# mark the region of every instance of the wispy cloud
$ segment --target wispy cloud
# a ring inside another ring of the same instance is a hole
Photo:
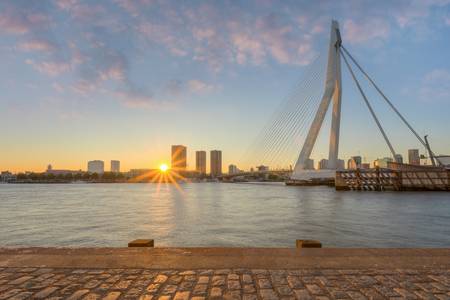
[[[421,101],[428,102],[436,102],[443,101],[450,102],[450,71],[446,69],[435,69],[424,75],[421,86],[419,90],[419,96]]]
[[[373,45],[374,42],[378,41],[382,41],[386,40],[389,36],[390,32],[390,26],[388,21],[384,19],[376,18],[373,18],[364,20],[358,22],[351,19],[345,21],[343,29],[343,33],[345,36],[345,40],[353,44],[361,44],[369,42]]]
[[[36,70],[42,73],[52,76],[56,76],[66,72],[70,70],[71,68],[70,64],[66,63],[67,62],[45,61],[36,62],[32,59],[28,59],[27,58],[26,63],[33,66]]]
[[[30,51],[30,52],[34,51],[38,51],[51,52],[55,50],[56,50],[57,46],[53,42],[43,39],[31,39],[26,41],[22,42],[18,45],[20,50],[26,51]]]

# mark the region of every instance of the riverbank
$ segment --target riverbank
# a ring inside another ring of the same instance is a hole
[[[136,298],[147,299],[203,299],[207,298],[226,299],[335,299],[340,298],[367,299],[381,299],[394,297],[447,299],[450,295],[450,249],[355,249],[333,248],[311,249],[277,248],[115,248],[22,248],[18,249],[0,249],[0,299],[11,297],[22,299],[29,297],[43,298],[50,297],[100,299]]]

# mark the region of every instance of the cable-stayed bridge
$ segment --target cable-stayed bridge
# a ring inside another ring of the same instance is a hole
[[[376,114],[356,74],[355,69],[370,84],[387,105],[418,141],[427,150],[433,166],[442,164],[440,159],[432,152],[426,138],[421,137],[381,89],[345,47],[340,32],[338,22],[333,20],[331,26],[330,36],[327,53],[318,56],[314,62],[310,64],[299,83],[283,102],[249,148],[241,163],[246,165],[255,166],[263,165],[268,166],[272,169],[292,170],[290,177],[291,181],[334,180],[336,172],[339,168],[339,145],[342,99],[342,66],[347,69],[354,84],[386,144],[394,161],[400,163],[398,154],[386,131]],[[331,124],[328,147],[328,162],[326,167],[316,171],[310,158],[328,111],[331,106]]]

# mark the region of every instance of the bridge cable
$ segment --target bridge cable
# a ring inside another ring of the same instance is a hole
[[[286,121],[286,125],[283,129],[282,134],[278,136],[277,140],[275,142],[274,148],[272,148],[269,156],[264,158],[264,162],[266,159],[270,159],[269,165],[271,165],[273,161],[279,158],[279,156],[283,154],[290,143],[287,143],[288,141],[293,140],[296,135],[297,128],[302,125],[309,119],[304,117],[308,115],[308,113],[311,109],[310,108],[314,105],[314,101],[315,97],[314,92],[316,89],[309,85],[305,90],[309,92],[305,94],[300,95],[302,99],[304,99],[293,114],[288,118],[290,119]],[[316,78],[318,76],[313,76]]]
[[[267,148],[267,142],[266,145],[261,145],[261,141],[263,142],[272,141],[272,136],[277,135],[276,129],[281,127],[285,121],[287,116],[291,113],[291,107],[296,104],[295,99],[296,99],[295,95],[300,91],[304,90],[302,87],[305,85],[309,85],[310,81],[307,80],[311,78],[311,76],[304,76],[310,73],[313,73],[315,64],[318,60],[319,62],[320,54],[313,62],[306,71],[302,79],[296,87],[291,94],[286,97],[284,103],[280,107],[272,116],[271,121],[267,123],[263,129],[259,134],[252,145],[249,148],[244,156],[246,161],[249,155],[256,155],[250,150],[257,150],[254,148],[260,148],[266,146]],[[262,155],[261,151],[256,151],[259,152],[258,157]]]
[[[379,121],[369,102],[360,85],[346,57],[341,49],[339,49],[341,55],[344,60],[347,67],[355,83],[365,102],[371,114],[375,121],[385,140],[395,160],[396,160],[396,155],[395,151]]]
[[[270,152],[273,148],[292,133],[288,129],[292,126],[293,120],[295,121],[299,112],[305,109],[308,105],[309,101],[300,102],[299,105],[297,99],[301,97],[308,96],[307,99],[310,98],[308,94],[305,95],[305,91],[309,93],[312,89],[310,85],[314,86],[315,80],[312,80],[317,76],[316,63],[319,59],[317,58],[310,66],[305,74],[313,73],[312,76],[305,76],[293,93],[286,98],[288,98],[281,111],[277,114],[275,114],[276,119],[269,123],[265,128],[264,133],[258,136],[263,138],[263,149],[258,149],[259,154],[258,158],[264,159],[268,156],[270,156]],[[257,141],[251,148],[259,145]]]
[[[273,150],[273,149],[279,141],[288,134],[287,129],[292,126],[292,121],[295,120],[295,117],[300,110],[307,105],[307,101],[301,102],[299,107],[298,101],[294,101],[300,98],[305,98],[304,92],[307,92],[312,90],[311,84],[315,83],[313,79],[317,77],[314,73],[312,76],[308,76],[307,81],[304,82],[291,97],[293,103],[298,105],[289,111],[286,116],[280,116],[281,122],[273,124],[272,128],[272,132],[270,132],[269,139],[271,142],[269,150]],[[262,158],[265,160],[266,157]]]
[[[309,85],[306,90],[308,93],[301,95],[304,100],[301,104],[291,116],[287,122],[286,126],[283,131],[283,135],[280,135],[277,140],[277,143],[270,156],[265,158],[270,159],[269,165],[271,165],[273,161],[279,158],[279,156],[285,152],[286,147],[290,144],[286,141],[293,140],[294,134],[299,126],[303,125],[308,118],[305,117],[314,103],[314,92],[316,89]],[[318,78],[317,74],[311,78]]]
[[[381,90],[372,79],[363,69],[359,64],[347,50],[342,44],[341,46],[344,51],[353,62],[369,81],[377,91],[382,97],[389,105],[398,116],[405,124],[421,143],[422,145],[426,147],[426,143],[425,142],[418,134],[393,104]]]

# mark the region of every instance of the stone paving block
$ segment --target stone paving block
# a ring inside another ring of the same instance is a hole
[[[239,275],[234,273],[230,274],[229,273],[227,279],[230,280],[239,280]]]
[[[226,277],[222,275],[216,276],[218,275],[216,275],[212,277],[211,285],[216,286],[220,286],[225,285],[225,279]]]
[[[190,292],[188,291],[185,291],[181,292],[177,292],[174,297],[173,300],[188,300],[189,298]]]
[[[152,283],[154,284],[150,284],[147,288],[146,290],[150,293],[156,293],[159,289],[161,285],[157,283]]]
[[[279,295],[284,296],[288,296],[293,295],[293,292],[291,288],[290,287],[286,285],[281,285],[283,286],[278,286],[275,288]]]
[[[7,299],[23,291],[20,289],[14,288],[12,289],[11,289],[5,292],[1,293],[0,294],[0,299]]]
[[[101,299],[101,296],[99,294],[93,293],[89,293],[81,299],[86,300],[92,300]]]
[[[194,288],[192,294],[195,295],[205,295],[207,291],[208,285],[206,284],[197,284]]]
[[[76,300],[80,299],[85,295],[90,292],[88,291],[90,290],[84,289],[80,290],[79,290],[74,293],[68,298],[66,299],[71,300]]]
[[[132,281],[130,280],[122,280],[118,282],[114,285],[114,288],[120,290],[124,290],[128,288]]]
[[[256,292],[255,286],[252,284],[244,284],[243,288],[243,292],[247,294],[251,294]]]
[[[115,291],[111,292],[110,292],[102,299],[105,300],[115,300],[119,298],[121,294],[121,292]]]
[[[394,291],[401,295],[403,298],[408,299],[417,299],[417,296],[411,292],[403,288],[394,288]]]
[[[347,291],[348,296],[349,295],[351,299],[358,300],[364,300],[368,298],[361,293],[357,291]]]
[[[58,289],[57,287],[48,287],[44,289],[33,295],[33,298],[38,299],[44,299],[48,297]]]
[[[198,279],[197,283],[200,284],[208,284],[209,282],[210,277],[206,276],[200,276]]]
[[[18,285],[23,283],[27,281],[32,278],[34,277],[31,276],[22,276],[9,282],[10,285]]]
[[[243,274],[242,277],[242,282],[245,283],[252,283],[253,281],[252,276],[249,274]]]
[[[18,294],[17,294],[14,296],[8,299],[9,300],[19,300],[30,299],[33,293],[31,292],[22,292]]]
[[[164,295],[170,294],[174,294],[177,291],[178,287],[177,285],[167,285],[162,289],[161,293]]]
[[[241,289],[241,286],[239,280],[228,280],[228,289],[231,290],[236,290]]]
[[[222,289],[219,287],[213,287],[210,292],[210,297],[213,298],[217,298],[222,296]]]
[[[306,287],[309,292],[313,295],[324,295],[325,293],[325,291],[320,288],[317,284],[306,284]]]
[[[275,300],[279,299],[278,295],[272,290],[274,289],[261,289],[259,290],[259,294],[261,298],[261,299],[266,300]]]
[[[226,300],[241,300],[241,294],[239,290],[235,290],[231,291],[228,291],[224,293],[223,298]]]
[[[272,288],[272,285],[269,279],[263,278],[257,280],[258,287],[261,289],[268,289]]]
[[[154,279],[154,283],[164,283],[168,278],[168,276],[160,274],[161,275],[159,275]]]

